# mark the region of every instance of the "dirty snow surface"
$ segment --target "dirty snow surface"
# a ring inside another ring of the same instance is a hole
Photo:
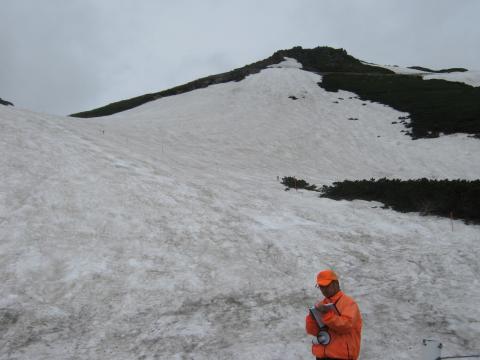
[[[320,186],[344,179],[388,178],[480,179],[480,141],[460,134],[425,140],[410,140],[401,124],[391,124],[405,114],[380,104],[360,101],[350,92],[327,93],[317,85],[321,77],[294,67],[289,59],[285,67],[269,68],[242,81],[222,84],[153,102],[114,116],[90,119],[56,117],[0,106],[0,359],[311,359],[310,338],[303,332],[306,309],[321,297],[314,287],[315,272],[331,266],[340,274],[342,288],[358,301],[364,320],[362,359],[418,359],[422,337],[443,341],[443,355],[468,354],[480,349],[480,228],[444,218],[399,213],[381,208],[378,202],[321,200],[314,192],[284,190],[276,177],[297,176]]]

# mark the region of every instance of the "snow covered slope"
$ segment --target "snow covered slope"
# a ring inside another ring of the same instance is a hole
[[[318,185],[344,179],[377,177],[480,179],[480,141],[461,134],[413,141],[402,133],[402,124],[391,124],[404,114],[382,105],[364,102],[347,92],[329,93],[318,86],[321,76],[301,70],[289,59],[282,66],[270,68],[239,82],[221,84],[155,101],[111,117],[86,119],[63,118],[0,107],[0,294],[0,359],[311,359],[309,338],[304,331],[305,309],[320,297],[314,285],[315,272],[330,265],[339,272],[343,289],[357,299],[364,317],[362,359],[417,359],[422,338],[436,338],[445,344],[444,354],[469,353],[480,347],[479,226],[468,226],[458,221],[382,210],[378,203],[336,201],[318,198],[314,192],[285,192],[276,177],[296,175]]]

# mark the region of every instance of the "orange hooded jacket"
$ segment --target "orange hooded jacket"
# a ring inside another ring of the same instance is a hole
[[[362,320],[358,306],[354,300],[340,291],[330,298],[325,298],[322,302],[323,304],[330,303],[335,303],[335,308],[322,315],[322,320],[327,327],[331,339],[328,345],[312,344],[312,351],[313,355],[319,358],[350,359],[354,360],[358,359],[360,351]],[[309,335],[317,336],[320,330],[314,318],[309,313],[306,318],[306,330]]]

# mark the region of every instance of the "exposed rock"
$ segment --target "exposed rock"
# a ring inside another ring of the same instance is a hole
[[[13,103],[10,102],[2,99],[1,97],[0,99],[0,103],[1,105],[10,106],[14,106]]]

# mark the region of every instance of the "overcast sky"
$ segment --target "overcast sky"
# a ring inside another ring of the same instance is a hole
[[[61,115],[86,110],[130,97],[162,90],[205,76],[230,70],[270,56],[274,51],[299,45],[308,48],[325,45],[345,49],[356,58],[381,64],[419,65],[435,68],[458,67],[480,70],[480,0],[217,0],[0,0],[0,97],[22,108]]]

